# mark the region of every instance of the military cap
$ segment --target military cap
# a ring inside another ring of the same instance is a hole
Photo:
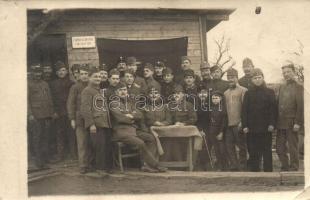
[[[42,68],[40,64],[32,64],[30,67],[31,72],[42,72],[43,69]]]
[[[80,70],[84,71],[88,71],[87,72],[91,69],[90,68],[89,64],[85,63],[83,64],[81,64],[80,69]]]
[[[223,93],[221,91],[217,90],[216,90],[212,92],[211,95],[212,96],[218,96],[223,97]]]
[[[120,75],[120,72],[116,69],[114,68],[110,70],[109,73],[109,77],[111,77],[113,75]]]
[[[262,70],[258,68],[254,68],[251,73],[251,77],[258,76],[260,75],[264,76]]]
[[[154,68],[152,64],[151,63],[147,63],[144,65],[144,69],[151,69],[149,70],[154,71]]]
[[[90,76],[95,73],[99,73],[99,68],[97,67],[90,67],[89,71],[87,72],[89,72],[89,76]]]
[[[157,61],[155,64],[155,67],[158,67],[165,68],[165,64],[161,61]]]
[[[295,71],[295,67],[293,63],[286,63],[288,64],[284,64],[281,68],[282,70],[286,68],[289,68],[293,70],[294,71]]]
[[[41,65],[43,73],[44,72],[49,72],[53,71],[52,67],[50,66],[52,65],[46,64],[42,65]]]
[[[163,76],[168,74],[172,74],[173,76],[173,70],[170,68],[168,67],[164,69],[163,70],[162,74],[163,72]]]
[[[126,63],[124,57],[122,56],[120,56],[117,62],[118,63]]]
[[[237,70],[233,68],[229,68],[227,71],[227,78],[229,76],[233,76],[238,77],[238,71]]]
[[[195,73],[194,72],[192,69],[188,69],[184,71],[184,77],[190,76],[195,77]]]
[[[121,82],[120,82],[115,86],[115,90],[119,90],[118,89],[127,87],[125,83]]]
[[[136,76],[135,72],[131,69],[126,69],[124,72],[124,74],[128,73],[133,75],[135,77]]]
[[[185,60],[188,60],[191,64],[191,59],[190,61],[189,57],[185,56],[182,56],[181,59],[182,64]]]
[[[247,65],[250,65],[254,67],[252,60],[249,58],[244,58],[243,62],[242,66],[243,64],[243,67]]]
[[[126,63],[127,65],[136,64],[136,60],[137,61],[135,57],[129,57],[126,59]]]
[[[210,70],[212,72],[216,71],[217,70],[221,70],[222,72],[222,68],[217,65],[215,65],[211,67]]]
[[[71,68],[71,71],[74,72],[75,71],[79,71],[81,66],[80,64],[73,64]]]
[[[200,64],[200,69],[210,69],[210,66],[208,62],[204,61],[204,62]]]
[[[174,93],[183,92],[184,92],[184,90],[182,86],[178,85],[177,85],[174,90]]]
[[[148,94],[149,94],[156,91],[159,93],[161,92],[160,88],[156,87],[151,87],[153,86],[149,87],[148,86],[147,93]]]
[[[106,64],[102,63],[103,64],[99,65],[99,70],[102,71],[108,71],[108,66]]]
[[[53,65],[55,66],[55,70],[57,71],[61,69],[62,68],[67,68],[67,67],[62,61],[58,61]]]

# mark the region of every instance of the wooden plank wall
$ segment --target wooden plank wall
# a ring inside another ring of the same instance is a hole
[[[71,66],[75,63],[88,63],[99,64],[99,58],[97,49],[72,49],[71,37],[76,36],[89,36],[93,35],[97,38],[124,39],[125,40],[150,40],[176,38],[185,36],[188,37],[188,55],[192,61],[193,69],[198,72],[201,59],[201,54],[199,26],[199,20],[197,15],[191,14],[148,14],[118,13],[90,12],[82,14],[78,12],[71,12],[65,14],[59,21],[49,26],[46,32],[52,34],[65,33],[67,38],[67,48],[69,65]]]

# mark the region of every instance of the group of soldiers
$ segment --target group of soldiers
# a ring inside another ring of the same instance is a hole
[[[121,142],[126,145],[138,147],[141,153],[141,170],[151,172],[163,172],[168,169],[160,165],[155,138],[150,132],[150,126],[184,126],[191,125],[197,127],[202,137],[206,139],[202,149],[195,157],[196,165],[207,171],[214,163],[217,170],[226,171],[259,171],[263,159],[263,170],[269,172],[273,170],[272,161],[272,133],[277,130],[276,147],[283,171],[299,169],[298,133],[303,127],[303,87],[295,81],[295,70],[294,65],[290,64],[282,66],[282,72],[285,82],[279,87],[279,93],[276,98],[274,90],[267,88],[262,70],[255,67],[249,58],[243,59],[243,66],[244,76],[238,80],[238,70],[231,68],[226,71],[227,81],[222,79],[223,75],[222,67],[216,65],[211,67],[207,62],[201,63],[200,68],[201,78],[193,71],[191,61],[187,56],[182,56],[181,61],[181,67],[174,71],[161,61],[154,63],[143,63],[143,75],[139,77],[136,57],[121,58],[117,65],[111,69],[104,64],[93,66],[89,64],[76,64],[71,67],[71,72],[75,81],[70,80],[68,67],[62,62],[57,62],[54,67],[57,78],[51,81],[51,67],[42,66],[38,64],[31,65],[28,83],[28,127],[30,150],[35,157],[37,167],[42,170],[48,162],[57,162],[63,160],[67,153],[73,159],[78,158],[80,170],[82,174],[95,170],[113,173],[113,145],[115,141]],[[182,160],[185,147],[181,145],[182,141],[169,137],[162,145],[167,148],[164,157],[169,160]],[[214,151],[216,160],[211,158]]]

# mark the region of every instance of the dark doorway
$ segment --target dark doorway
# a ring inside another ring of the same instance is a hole
[[[63,62],[68,65],[67,53],[66,36],[63,34],[49,34],[47,35],[41,35],[37,38],[30,44],[28,44],[27,59],[28,68],[31,64],[38,63],[45,65],[43,64],[48,64],[52,66],[53,67],[54,65],[58,60]]]
[[[156,61],[161,60],[165,62],[166,66],[172,68],[175,72],[180,65],[180,57],[188,54],[187,53],[188,37],[183,37],[181,38],[170,39],[156,40],[125,40],[107,39],[101,38],[97,39],[97,43],[99,55],[99,60],[100,64],[105,63],[110,69],[116,67],[118,60],[120,56],[125,57],[131,56],[135,56],[142,64],[148,62],[154,64]]]

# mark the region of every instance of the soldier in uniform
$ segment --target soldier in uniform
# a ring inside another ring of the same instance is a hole
[[[194,108],[193,104],[192,104],[186,100],[184,91],[182,87],[177,87],[174,93],[174,101],[169,102],[168,104],[170,111],[172,119],[173,124],[178,126],[195,125],[197,121],[197,115]],[[188,141],[184,138],[177,138],[174,142],[170,147],[170,149],[166,152],[168,153],[169,151],[169,156],[168,154],[166,155],[166,159],[170,160],[183,161],[185,160],[186,150],[187,142]]]
[[[229,83],[229,89],[224,92],[225,100],[226,104],[227,116],[228,126],[225,133],[225,142],[227,150],[228,159],[230,162],[230,170],[233,171],[242,170],[246,170],[247,155],[246,144],[246,135],[242,132],[241,117],[243,99],[245,92],[248,90],[238,84],[238,73],[236,69],[230,68],[227,72],[227,79]],[[239,159],[237,158],[236,151],[236,145],[239,149]]]
[[[249,170],[255,172],[260,171],[260,163],[263,158],[263,168],[265,172],[270,172],[273,170],[272,159],[272,133],[274,129],[276,121],[276,108],[275,95],[273,90],[268,88],[267,87],[264,81],[264,77],[263,73],[259,68],[255,68],[252,72],[252,78],[253,86],[245,93],[242,106],[242,121],[243,131],[247,136],[247,144],[249,155],[248,166]]]
[[[170,112],[168,108],[167,104],[164,104],[159,91],[154,87],[155,88],[150,88],[148,92],[147,91],[148,98],[147,105],[144,111],[144,113],[145,125],[149,128],[152,126],[166,126],[172,124],[172,120]]]
[[[144,76],[147,88],[147,92],[150,88],[154,88],[154,87],[159,91],[161,91],[161,85],[153,78],[154,72],[154,68],[152,64],[150,63],[146,63],[144,67]]]
[[[67,103],[67,109],[68,115],[71,125],[71,127],[75,130],[77,143],[78,155],[79,165],[80,169],[80,173],[84,174],[85,173],[90,170],[89,159],[90,155],[89,148],[89,136],[86,132],[85,128],[84,127],[84,122],[80,111],[81,101],[81,94],[84,88],[87,86],[88,82],[88,76],[89,66],[86,64],[82,64],[79,70],[79,79],[70,89],[68,98]]]
[[[176,88],[181,87],[183,87],[182,86],[174,82],[174,77],[173,72],[171,68],[167,68],[163,70],[163,75],[164,83],[162,84],[162,88],[161,93],[165,103],[168,103],[169,98],[169,96],[171,100],[173,97],[174,91],[175,93]]]
[[[181,85],[185,84],[184,83],[183,81],[184,79],[184,75],[185,71],[192,68],[191,60],[186,56],[182,56],[181,59],[181,70],[177,71],[179,72],[175,74],[175,82]],[[196,85],[200,85],[201,84],[201,80],[199,76],[197,75],[195,75],[195,81]]]
[[[33,74],[33,79],[28,81],[28,120],[35,123],[38,128],[37,131],[34,131],[33,136],[34,148],[36,160],[36,165],[38,169],[44,168],[47,161],[49,157],[48,154],[48,139],[50,128],[51,120],[54,112],[53,103],[49,86],[46,82],[42,80],[42,69],[40,65],[33,65],[31,66]]]
[[[58,78],[52,81],[50,85],[51,87],[51,92],[54,105],[55,117],[56,135],[57,153],[56,157],[56,161],[60,161],[64,159],[66,150],[70,153],[72,159],[76,158],[76,139],[75,135],[70,126],[70,121],[69,123],[67,112],[66,105],[70,89],[73,84],[73,82],[69,79],[67,66],[61,61],[57,61],[55,64],[55,68],[56,74]]]
[[[285,83],[280,86],[279,90],[278,105],[278,113],[277,128],[278,130],[276,138],[276,145],[277,153],[282,165],[281,169],[284,171],[298,171],[299,167],[298,138],[298,134],[303,124],[303,118],[304,112],[303,104],[304,106],[303,97],[303,87],[295,81],[295,68],[293,64],[288,64],[283,66],[282,67],[282,73],[285,80]],[[290,159],[288,159],[287,151],[289,154]]]
[[[243,69],[245,75],[241,78],[239,80],[239,84],[244,87],[248,89],[252,86],[253,86],[253,84],[251,80],[251,73],[254,68],[254,66],[252,60],[249,58],[245,58],[242,65]]]
[[[137,61],[135,57],[128,57],[126,61],[126,62],[128,69],[133,70],[136,76],[135,75],[135,79],[134,83],[135,83],[141,86],[141,87],[143,91],[147,91],[147,86],[145,81],[143,77],[138,76],[137,71],[138,67],[137,65]]]
[[[164,63],[161,61],[157,61],[154,66],[154,79],[159,83],[162,85],[164,81],[163,78],[163,71],[166,67]]]
[[[112,69],[109,71],[108,82],[109,80],[109,85],[107,89],[105,90],[104,94],[107,99],[108,102],[112,100],[111,99],[115,93],[115,88],[118,84],[120,81],[120,72],[116,69]]]
[[[49,84],[52,80],[53,69],[52,68],[50,64],[44,64],[42,70],[43,68],[43,73],[42,77],[43,75],[43,80],[47,82]]]
[[[100,171],[104,170],[109,173],[111,172],[113,163],[112,155],[111,130],[111,122],[110,122],[108,105],[106,101],[100,88],[101,79],[99,69],[94,67],[89,70],[89,82],[87,87],[82,91],[81,98],[81,114],[84,120],[84,126],[90,139],[90,147],[94,153],[95,161],[95,168]]]
[[[184,77],[184,90],[186,97],[187,101],[188,101],[194,105],[195,110],[197,110],[199,105],[199,99],[198,95],[200,91],[200,87],[199,86],[195,84],[195,74],[193,70],[189,69],[187,70],[185,70]]]
[[[134,82],[135,78],[135,74],[132,70],[128,69],[125,71],[124,78],[124,83],[126,84],[128,92],[129,97],[133,100],[132,101],[136,103],[141,100],[141,102],[145,102],[144,101],[142,101],[146,99],[145,94],[146,96],[146,91],[143,91],[141,87],[141,86]],[[142,104],[138,103],[140,104],[136,106],[139,108],[141,108],[145,103]]]
[[[210,68],[210,66],[206,61],[204,62],[200,65],[200,71],[202,79],[200,88],[208,89],[210,87],[212,80]]]
[[[150,169],[150,171],[156,170],[161,172],[167,170],[160,166],[158,162],[155,158],[154,151],[156,151],[156,144],[154,136],[151,134],[140,129],[143,115],[128,98],[127,86],[123,83],[119,83],[116,87],[115,94],[119,97],[119,101],[113,102],[110,106],[111,114],[113,118],[112,122],[113,126],[113,140],[122,142],[126,144],[136,146],[140,149],[142,155],[143,161],[147,164],[143,166],[142,170],[146,170]]]
[[[79,73],[80,64],[73,64],[71,68],[71,73],[73,77],[75,82],[77,82],[79,79],[79,75],[80,71]]]
[[[213,78],[210,85],[210,90],[215,91],[219,91],[223,94],[228,88],[228,82],[224,80],[222,80],[222,74],[223,76],[222,68],[216,65],[210,68],[212,78]]]
[[[127,67],[126,63],[123,57],[122,56],[120,57],[119,58],[116,68],[120,73],[120,78],[123,78],[124,77],[124,73],[127,68]]]
[[[104,63],[100,65],[99,68],[101,80],[100,87],[100,89],[103,89],[108,88],[109,84],[108,79],[108,69],[107,65],[105,65]]]

